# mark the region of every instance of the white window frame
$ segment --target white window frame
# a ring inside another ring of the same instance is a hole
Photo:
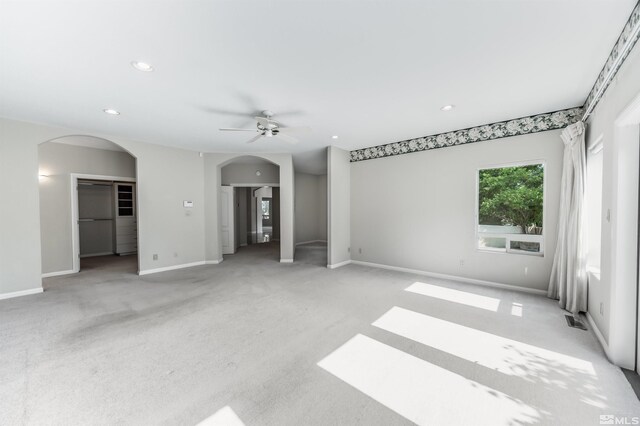
[[[477,168],[476,173],[475,204],[476,204],[475,211],[474,225],[475,233],[475,246],[477,251],[487,253],[508,254],[512,254],[544,257],[545,253],[546,229],[547,217],[546,213],[547,209],[547,165],[545,160],[538,159],[516,162],[496,164],[482,166]],[[519,234],[497,233],[483,233],[479,232],[479,195],[480,171],[484,170],[527,166],[532,165],[543,165],[543,213],[542,234]],[[540,243],[540,252],[532,252],[521,250],[511,249],[511,240],[515,241],[536,242]],[[505,249],[495,248],[480,247],[480,236],[486,237],[505,238]]]

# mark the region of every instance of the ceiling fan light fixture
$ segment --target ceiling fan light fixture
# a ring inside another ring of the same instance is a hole
[[[441,110],[446,112],[449,111],[453,110],[455,107],[455,105],[445,105],[441,107]]]

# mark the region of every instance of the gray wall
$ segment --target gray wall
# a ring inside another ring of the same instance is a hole
[[[318,227],[317,234],[319,240],[327,241],[328,224],[327,221],[327,175],[318,175]]]
[[[359,162],[351,163],[351,259],[495,282],[541,290],[547,289],[555,248],[563,147],[559,130],[540,133]],[[476,249],[476,182],[478,168],[530,160],[542,160],[546,161],[545,178],[545,257],[526,255],[481,252]]]
[[[587,146],[591,146],[599,137],[603,136],[603,193],[602,202],[603,206],[601,228],[601,269],[600,282],[593,282],[589,284],[588,302],[588,311],[607,343],[611,344],[610,338],[612,333],[613,322],[616,322],[616,331],[620,330],[633,324],[628,318],[619,318],[619,321],[612,321],[612,315],[620,314],[621,308],[616,306],[613,299],[616,295],[626,297],[617,286],[614,269],[616,261],[614,245],[614,232],[616,215],[620,213],[616,211],[616,185],[617,173],[620,166],[620,148],[616,139],[619,135],[619,129],[616,129],[615,122],[618,117],[640,92],[640,44],[637,44],[631,52],[587,122]],[[611,211],[611,221],[606,221],[607,210]],[[636,247],[630,246],[627,251],[632,252]],[[600,304],[603,304],[603,312],[600,311]]]
[[[258,164],[231,163],[222,168],[221,173],[222,185],[241,184],[275,184],[279,183],[279,170],[278,166],[265,161],[265,162]],[[261,176],[256,176],[257,169],[261,172]]]
[[[42,273],[68,271],[72,269],[71,205],[71,184],[70,177],[71,173],[76,173],[135,178],[135,160],[129,153],[48,142],[38,146],[39,171],[49,176],[40,180],[39,190],[40,202],[40,222],[42,265]],[[104,224],[98,224],[99,229],[93,224],[83,224],[83,231],[105,233]],[[102,247],[88,248],[86,239],[80,245],[90,253]]]
[[[351,234],[351,200],[351,185],[350,181],[351,177],[350,152],[332,146],[327,149],[328,160],[327,164],[328,168],[328,192],[327,196],[328,204],[328,266],[336,265],[350,260]],[[378,183],[378,178],[373,176],[373,182]],[[371,187],[376,186],[369,182]]]
[[[295,173],[295,206],[296,228],[296,243],[298,243],[321,240],[325,242],[327,233],[326,229],[327,223],[326,217],[327,213],[326,190],[326,175],[315,175],[297,172]]]
[[[137,171],[139,206],[139,264],[142,272],[157,268],[170,267],[204,261],[204,162],[196,152],[137,142],[105,135],[95,135],[117,143],[137,158]],[[0,196],[4,200],[11,200],[11,204],[3,203],[0,212],[0,295],[41,290],[41,253],[38,166],[38,144],[67,135],[84,134],[81,130],[41,125],[0,118]],[[182,207],[182,200],[194,200],[195,208],[187,210]],[[151,260],[154,252],[160,257],[157,261]]]

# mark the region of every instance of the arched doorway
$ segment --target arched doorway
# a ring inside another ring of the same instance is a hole
[[[42,277],[49,277],[75,273],[81,270],[91,270],[115,268],[120,272],[136,274],[139,270],[138,253],[138,206],[136,194],[137,176],[137,158],[119,145],[106,139],[84,135],[71,135],[56,138],[40,144],[38,148],[41,239]]]
[[[277,260],[280,258],[280,168],[277,164],[255,156],[240,156],[226,162],[220,166],[221,173],[220,198],[220,232],[223,256],[240,252],[266,258],[271,257]]]
[[[207,216],[205,221],[206,237],[205,247],[206,251],[206,263],[215,264],[222,262],[223,258],[222,212],[221,208],[222,194],[222,168],[238,159],[245,157],[255,158],[272,164],[278,167],[279,185],[279,195],[280,217],[279,224],[280,242],[279,259],[281,263],[292,263],[294,258],[294,182],[293,163],[291,154],[273,154],[267,153],[259,154],[219,153],[204,153],[205,163],[205,203],[207,207]],[[265,182],[247,182],[258,185],[265,185]],[[253,169],[253,178],[257,177]]]

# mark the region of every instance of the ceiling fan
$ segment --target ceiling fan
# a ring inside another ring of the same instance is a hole
[[[263,116],[255,117],[256,123],[256,128],[247,129],[239,128],[220,128],[219,131],[236,131],[257,132],[258,134],[246,143],[252,143],[263,137],[278,137],[287,142],[293,144],[297,143],[298,139],[290,135],[294,133],[306,132],[310,131],[310,127],[284,127],[278,122],[272,119],[274,112],[267,110],[261,112]]]

